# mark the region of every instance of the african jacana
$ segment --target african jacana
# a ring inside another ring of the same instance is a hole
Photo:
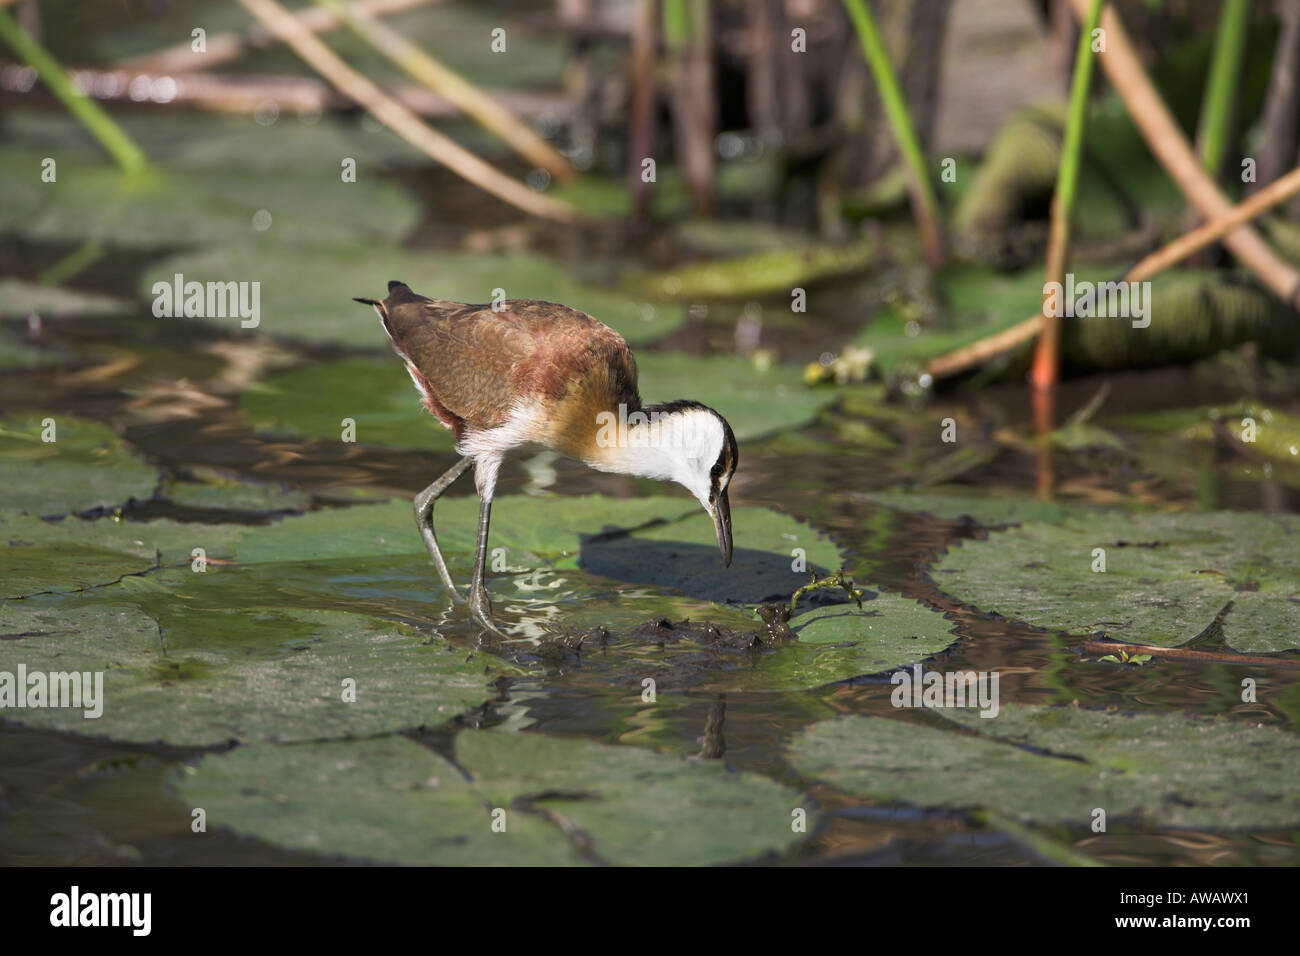
[[[531,299],[510,300],[493,307],[422,297],[402,282],[390,281],[386,300],[356,299],[374,307],[428,410],[455,435],[461,460],[414,498],[416,522],[432,560],[453,601],[461,601],[439,549],[431,517],[435,501],[472,463],[480,503],[475,564],[469,596],[471,617],[496,634],[484,581],[490,510],[500,465],[508,451],[528,444],[550,448],[598,470],[679,482],[692,493],[712,517],[724,564],[731,564],[732,540],[728,487],[738,461],[737,442],[726,420],[713,409],[691,400],[643,406],[638,392],[636,362],[623,337],[588,314],[562,305]]]

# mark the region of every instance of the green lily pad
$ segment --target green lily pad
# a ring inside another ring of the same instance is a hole
[[[716,762],[690,761],[645,750],[524,734],[466,731],[456,737],[458,767],[418,744],[402,738],[295,746],[255,745],[208,757],[179,775],[176,788],[187,805],[205,808],[210,823],[294,849],[380,861],[430,865],[550,865],[596,861],[628,865],[695,865],[744,861],[785,850],[802,837],[791,830],[791,811],[807,802],[798,792],[754,774],[733,772]],[[505,832],[493,832],[493,810],[504,811]]]
[[[333,170],[334,181],[342,184],[342,159],[356,159],[358,181],[382,179],[386,169],[428,163],[427,156],[384,127],[372,132],[362,127],[359,116],[313,115],[304,118],[289,110],[279,110],[275,123],[264,125],[252,116],[173,111],[162,117],[152,112],[115,112],[114,119],[154,163],[169,169],[235,169],[255,175],[272,174],[285,169]],[[84,128],[65,112],[17,107],[6,114],[6,132],[11,143],[57,158],[71,154],[88,161],[102,159],[102,151],[86,135]],[[136,20],[131,29],[138,29],[144,25]],[[215,29],[206,19],[209,34]]]
[[[44,318],[114,314],[132,310],[132,304],[104,295],[45,285],[14,278],[0,279],[0,318],[25,318],[33,312]]]
[[[40,515],[56,515],[124,505],[131,499],[146,500],[152,497],[159,474],[112,431],[94,422],[66,416],[34,413],[0,419],[0,507]],[[44,441],[47,418],[54,421],[53,441]]]
[[[685,312],[678,306],[655,305],[615,292],[582,285],[569,278],[558,264],[534,254],[489,255],[440,251],[436,254],[358,244],[304,247],[277,241],[268,233],[265,237],[182,254],[146,269],[141,278],[141,293],[150,295],[154,281],[170,281],[175,273],[182,273],[188,281],[260,281],[261,331],[274,335],[346,346],[389,350],[388,338],[373,310],[351,300],[355,297],[383,298],[387,280],[402,280],[422,295],[471,303],[491,303],[495,289],[503,289],[506,298],[531,298],[557,302],[585,311],[616,330],[633,344],[659,338],[684,324]],[[202,319],[230,326],[234,319]]]
[[[302,511],[311,505],[311,494],[290,489],[278,483],[252,481],[211,468],[197,467],[191,469],[192,481],[170,481],[163,485],[162,494],[175,504],[193,508],[265,512]]]
[[[1033,625],[1080,634],[1102,632],[1119,640],[1166,646],[1180,645],[1203,633],[1230,602],[1233,606],[1221,623],[1225,639],[1237,651],[1256,653],[1300,647],[1300,520],[1286,516],[1222,512],[1097,517],[1055,526],[1029,524],[951,549],[935,566],[934,577],[940,588],[969,603]],[[1106,572],[1092,572],[1095,548],[1105,548]]]
[[[29,672],[103,672],[103,709],[99,718],[87,718],[84,708],[48,707],[6,710],[5,717],[25,725],[134,742],[202,746],[249,739],[292,741],[367,735],[400,728],[440,724],[490,698],[485,660],[440,640],[430,642],[393,623],[347,613],[247,606],[207,615],[206,630],[173,637],[155,618],[124,600],[105,600],[83,605],[61,598],[0,605],[0,666],[13,674],[23,664]],[[344,680],[355,680],[355,701],[344,700]],[[225,642],[205,640],[204,634],[231,634]],[[135,578],[136,587],[159,589],[161,585]]]
[[[91,520],[70,517],[57,522],[0,510],[0,598],[10,599],[45,593],[81,591],[109,584],[126,576],[140,574],[159,567],[189,565],[194,548],[203,548],[207,558],[228,559],[233,556],[233,540],[246,530],[240,526],[188,524],[167,520],[144,522],[122,521],[107,517]]]
[[[574,852],[560,830],[524,813],[510,813],[505,834],[492,832],[491,808],[458,768],[430,750],[403,737],[384,737],[372,740],[280,746],[252,744],[223,755],[206,756],[196,767],[181,767],[173,781],[185,805],[205,809],[211,827],[225,827],[272,844],[320,854],[416,865],[558,865],[576,861]]]
[[[888,671],[917,662],[945,650],[955,639],[952,623],[942,614],[917,601],[894,594],[876,592],[860,609],[850,604],[822,607],[796,615],[789,623],[799,639],[791,662],[782,668],[784,683],[791,687],[813,687],[848,677]]]
[[[711,260],[684,266],[634,280],[634,287],[667,299],[725,298],[782,294],[789,295],[794,288],[837,276],[859,272],[876,263],[881,258],[881,248],[875,241],[859,241],[842,245],[807,245],[800,248],[787,247],[751,253],[733,258]]]
[[[399,187],[372,180],[342,183],[337,158],[324,157],[318,170],[283,169],[257,173],[216,168],[192,169],[156,167],[129,180],[113,165],[89,162],[75,155],[56,156],[58,177],[55,183],[41,183],[42,152],[4,147],[0,149],[0,200],[6,208],[8,221],[19,225],[24,236],[46,240],[100,240],[119,244],[219,242],[248,247],[251,257],[275,243],[303,242],[396,241],[404,237],[415,223],[419,209]],[[255,280],[263,276],[236,273],[205,277],[227,281]],[[254,216],[263,210],[270,214],[270,226],[262,232],[254,227]],[[146,269],[149,282],[166,276]]]
[[[1003,704],[996,718],[981,718],[976,710],[935,711],[979,736],[895,719],[854,715],[816,724],[797,735],[787,750],[790,762],[801,774],[857,796],[927,807],[987,808],[1007,817],[1033,823],[1090,826],[1095,808],[1104,809],[1109,820],[1137,817],[1159,827],[1225,830],[1293,826],[1300,822],[1300,793],[1292,784],[1300,770],[1300,740],[1288,732],[1224,719],[1204,719],[1174,714],[1146,713],[1129,716],[1111,712]]]

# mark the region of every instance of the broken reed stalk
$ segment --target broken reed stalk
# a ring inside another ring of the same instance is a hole
[[[1123,276],[1121,281],[1142,281],[1161,272],[1221,239],[1263,213],[1300,193],[1300,167],[1264,187],[1223,216],[1188,232],[1142,259]],[[925,369],[935,379],[946,378],[991,360],[1033,340],[1042,326],[1042,316],[1037,314],[1017,324],[979,341],[932,359]]]
[[[577,174],[567,159],[510,111],[455,72],[355,3],[346,3],[339,0],[315,0],[322,8],[336,11],[354,33],[398,66],[413,79],[440,95],[481,126],[498,137],[529,162],[544,169],[557,181],[568,182]]]
[[[1094,58],[1092,33],[1097,26],[1104,0],[1094,0],[1080,32],[1072,80],[1069,107],[1056,183],[1052,203],[1044,290],[1050,282],[1064,285],[1069,260],[1071,223],[1076,197]],[[1053,388],[1057,380],[1060,361],[1061,318],[1044,310],[1040,337],[1031,374],[1031,382],[1038,389]]]
[[[245,31],[234,31],[211,35],[206,38],[204,53],[195,53],[191,41],[185,41],[158,51],[125,59],[116,64],[120,68],[135,72],[175,74],[205,70],[238,59],[246,53],[275,46],[282,42],[279,36],[260,23]],[[305,29],[312,33],[326,32],[336,28],[342,23],[336,11],[320,8],[293,10],[292,14]],[[402,12],[443,0],[362,0],[357,5],[375,18]]]
[[[1114,7],[1110,4],[1101,15],[1101,29],[1105,32],[1106,52],[1100,57],[1102,67],[1152,153],[1193,207],[1206,221],[1219,220],[1231,212],[1232,204],[1202,166],[1169,110],[1150,81]],[[1293,307],[1300,305],[1300,272],[1282,260],[1252,228],[1243,227],[1224,235],[1223,242],[1241,264],[1255,275],[1282,300]],[[1068,0],[1077,18],[1081,21],[1086,17],[1090,0]]]
[[[864,57],[871,71],[896,143],[909,173],[911,203],[927,263],[933,268],[942,267],[945,257],[937,199],[907,102],[892,66],[867,3],[863,0],[844,0],[844,4],[857,33]]]
[[[281,74],[210,74],[193,72],[174,77],[164,102],[150,99],[148,109],[164,105],[228,114],[252,114],[265,106],[267,99],[275,102],[281,113],[298,112],[308,114],[355,108],[355,102],[318,77]],[[160,80],[159,74],[77,68],[71,76],[89,98],[104,102],[120,102],[133,108],[144,104],[132,98],[132,92],[141,84]],[[497,97],[505,108],[522,117],[569,116],[578,104],[563,94],[529,91],[502,91]],[[388,94],[419,116],[432,119],[455,119],[462,114],[442,96],[415,84],[395,83],[385,87]],[[0,71],[0,96],[17,95],[33,98],[45,95],[42,86],[25,89],[20,79]]]
[[[1206,651],[1180,647],[1168,647],[1140,644],[1133,644],[1104,640],[1087,640],[1082,646],[1083,652],[1091,654],[1117,654],[1122,651],[1131,654],[1139,653],[1167,659],[1201,663],[1216,663],[1262,665],[1273,667],[1300,668],[1300,657],[1267,656],[1232,652]]]
[[[1199,126],[1201,160],[1208,173],[1217,179],[1222,169],[1222,162],[1227,150],[1237,95],[1240,71],[1245,49],[1250,10],[1249,0],[1223,0]]]
[[[33,69],[49,90],[63,105],[105,148],[125,173],[132,174],[143,171],[148,165],[144,152],[119,125],[90,98],[84,95],[55,59],[11,17],[6,10],[0,8],[0,38],[11,47],[19,58]]]
[[[527,213],[555,221],[572,224],[583,221],[579,213],[570,205],[536,193],[523,184],[502,173],[449,138],[423,123],[415,114],[345,63],[274,0],[237,0],[240,4],[272,30],[298,55],[340,91],[368,111],[409,143],[477,187]]]

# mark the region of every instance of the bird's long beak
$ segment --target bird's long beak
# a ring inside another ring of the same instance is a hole
[[[725,489],[718,497],[710,512],[714,522],[718,543],[722,557],[725,566],[729,566],[732,560],[733,544],[731,520],[728,494]]]

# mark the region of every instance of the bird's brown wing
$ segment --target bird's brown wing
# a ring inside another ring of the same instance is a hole
[[[622,337],[585,313],[555,303],[524,299],[506,301],[500,312],[488,306],[427,299],[396,283],[385,305],[388,331],[399,351],[425,379],[435,401],[472,428],[489,428],[503,424],[516,400],[559,399],[577,383],[588,382],[592,376],[609,384],[599,389],[615,405],[620,401],[637,402],[635,364]]]
[[[527,329],[510,320],[508,313],[493,312],[490,307],[446,302],[426,301],[399,303],[389,309],[389,333],[402,356],[422,374],[437,403],[470,426],[484,428],[500,425],[507,417],[514,398],[509,385],[513,369],[533,355],[536,344]]]

